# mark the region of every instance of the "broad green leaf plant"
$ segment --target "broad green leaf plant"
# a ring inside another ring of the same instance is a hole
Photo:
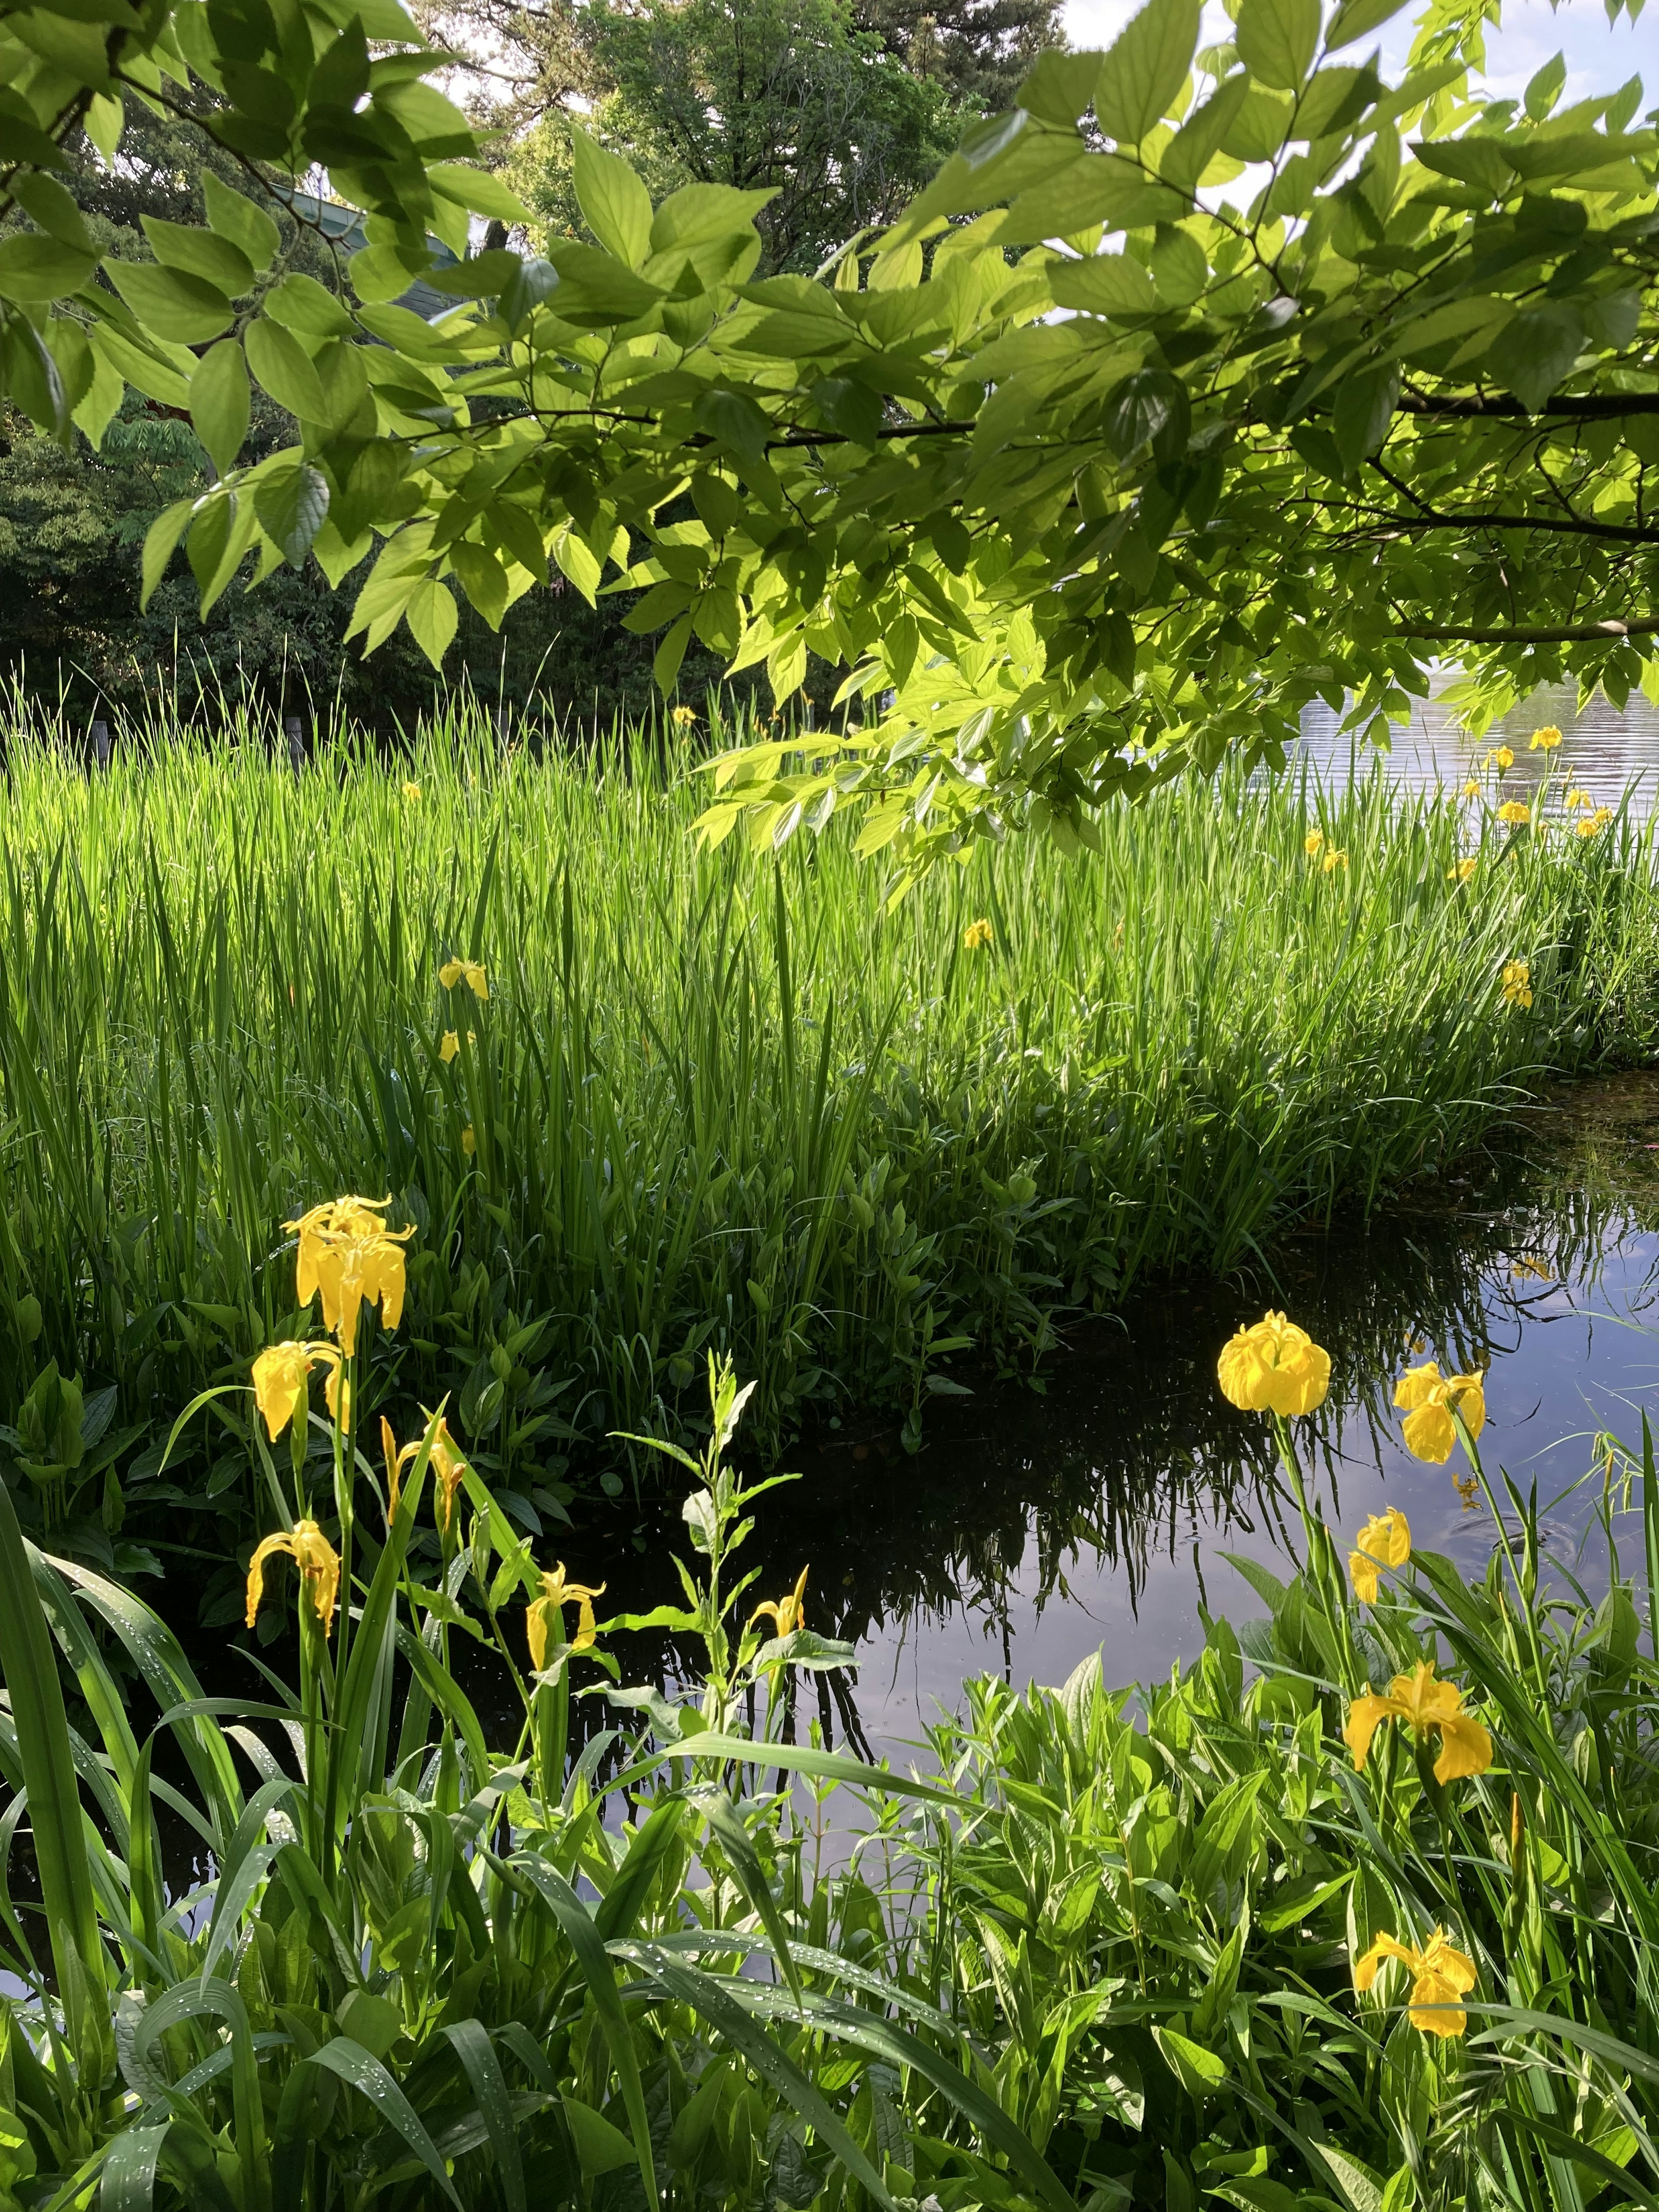
[[[375,550],[353,618],[369,650],[403,621],[436,661],[454,635],[458,590],[491,623],[556,567],[580,590],[642,592],[628,620],[661,635],[656,674],[670,688],[692,635],[793,695],[815,655],[837,671],[845,728],[804,752],[783,738],[719,761],[703,833],[774,844],[854,801],[900,887],[930,860],[1026,822],[1075,847],[1101,801],[1239,748],[1273,755],[1320,697],[1380,743],[1442,659],[1462,664],[1462,708],[1477,725],[1536,682],[1567,672],[1621,703],[1639,680],[1654,690],[1659,147],[1639,78],[1565,105],[1559,58],[1515,100],[1483,100],[1470,77],[1488,7],[1430,9],[1403,81],[1386,82],[1374,40],[1391,0],[1237,0],[1231,38],[1200,52],[1198,0],[1150,0],[1106,54],[1045,52],[1011,112],[981,125],[894,225],[849,240],[818,275],[754,281],[761,195],[694,184],[654,206],[633,172],[574,126],[575,188],[591,238],[556,242],[544,259],[473,245],[471,217],[519,218],[459,112],[428,81],[444,63],[392,0],[51,0],[0,14],[6,195],[29,222],[0,241],[0,357],[10,398],[58,435],[100,435],[127,383],[191,416],[221,475],[207,495],[167,509],[145,549],[151,586],[182,540],[204,599],[313,552],[335,581]],[[112,161],[130,100],[191,109],[246,168],[246,196],[207,180],[207,228],[149,222],[154,263],[100,263],[57,168],[78,129]],[[365,222],[335,291],[284,264],[282,224],[327,228],[316,169]],[[295,442],[248,469],[238,465],[251,377],[296,419]],[[456,301],[429,322],[398,300],[417,276]]]

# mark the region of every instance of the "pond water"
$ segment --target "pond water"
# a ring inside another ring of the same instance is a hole
[[[1285,1241],[1271,1276],[1168,1286],[1121,1318],[1079,1327],[1035,1385],[991,1380],[970,1399],[940,1401],[915,1457],[901,1449],[896,1424],[848,1430],[799,1460],[804,1480],[765,1500],[749,1559],[763,1568],[757,1594],[778,1595],[807,1563],[809,1625],[857,1644],[858,1674],[817,1679],[821,1717],[832,1740],[908,1763],[908,1749],[975,1673],[1057,1684],[1097,1648],[1110,1683],[1151,1680],[1202,1648],[1201,1605],[1243,1621],[1264,1609],[1225,1552],[1285,1571],[1295,1518],[1276,1481],[1267,1423],[1231,1408],[1215,1384],[1215,1357],[1232,1329],[1270,1304],[1285,1307],[1333,1353],[1328,1405],[1306,1431],[1333,1524],[1346,1538],[1384,1503],[1404,1508],[1417,1541],[1483,1571],[1493,1540],[1486,1510],[1467,1504],[1449,1468],[1416,1462],[1401,1448],[1391,1387],[1403,1367],[1427,1356],[1455,1372],[1487,1364],[1486,1463],[1536,1489],[1559,1571],[1598,1543],[1599,1479],[1583,1483],[1603,1429],[1640,1448],[1642,1405],[1659,1402],[1659,1075],[1627,1075],[1592,1083],[1503,1128],[1491,1158],[1364,1226],[1344,1222]],[[627,1527],[562,1532],[570,1566],[630,1608],[677,1599],[667,1552],[687,1548],[672,1501]],[[617,1639],[624,1680],[683,1679],[690,1656],[641,1638]],[[1630,1516],[1632,1565],[1640,1553],[1639,1520]]]
[[[1486,750],[1508,744],[1516,761],[1504,780],[1506,797],[1528,797],[1547,771],[1559,781],[1565,771],[1600,804],[1618,805],[1630,791],[1634,811],[1650,814],[1659,787],[1659,712],[1638,691],[1621,713],[1599,691],[1578,714],[1575,686],[1541,688],[1477,740],[1455,726],[1444,700],[1449,676],[1437,682],[1430,697],[1417,705],[1410,724],[1395,730],[1389,762],[1390,775],[1413,790],[1456,789]],[[1340,731],[1340,718],[1321,705],[1304,710],[1303,750],[1310,763],[1327,777],[1349,775],[1354,757],[1353,740]],[[1532,733],[1548,723],[1562,730],[1565,743],[1554,755],[1528,749]]]

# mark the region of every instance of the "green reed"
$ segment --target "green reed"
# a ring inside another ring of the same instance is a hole
[[[1069,863],[1035,836],[981,848],[887,913],[878,871],[837,827],[772,856],[696,844],[705,726],[683,744],[647,727],[564,750],[503,749],[483,711],[461,703],[391,760],[347,734],[295,776],[271,731],[237,720],[210,746],[158,725],[89,781],[63,729],[12,713],[0,860],[5,939],[0,1027],[5,1170],[0,1230],[0,1411],[17,1419],[53,1362],[86,1391],[81,1458],[67,1467],[37,1439],[62,1515],[119,1519],[123,1496],[240,1513],[252,1487],[246,1434],[233,1422],[174,1489],[139,1490],[185,1391],[245,1374],[255,1350],[295,1328],[280,1221],[342,1190],[384,1196],[421,1230],[403,1328],[373,1348],[379,1394],[404,1406],[453,1393],[452,1418],[493,1482],[529,1494],[609,1429],[672,1426],[710,1348],[762,1377],[755,1431],[771,1443],[812,1403],[896,1401],[915,1425],[950,1356],[970,1343],[1013,1364],[1041,1353],[1056,1308],[1110,1305],[1146,1270],[1235,1265],[1291,1218],[1376,1199],[1478,1141],[1549,1072],[1648,1043],[1656,923],[1651,837],[1622,819],[1596,841],[1487,830],[1470,883],[1449,882],[1464,832],[1450,804],[1404,794],[1377,773],[1339,793],[1294,775],[1258,789],[1231,770],[1105,818],[1101,854]],[[487,963],[489,1002],[436,976],[452,953]],[[1532,1010],[1504,1006],[1499,973],[1515,957],[1531,963]],[[1348,855],[1329,875],[1304,849],[1311,824]],[[991,945],[965,949],[966,926],[984,918]]]

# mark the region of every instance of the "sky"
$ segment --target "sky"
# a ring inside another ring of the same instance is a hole
[[[1566,105],[1595,91],[1611,92],[1637,72],[1644,76],[1650,100],[1659,94],[1659,5],[1633,25],[1624,15],[1610,27],[1601,0],[1565,0],[1555,9],[1546,0],[1506,0],[1501,27],[1487,29],[1486,86],[1491,97],[1519,97],[1530,76],[1558,52],[1564,53],[1569,71],[1561,104]],[[1063,16],[1067,35],[1076,48],[1106,47],[1134,11],[1139,0],[1067,0]],[[1397,79],[1411,42],[1413,8],[1408,4],[1376,35],[1382,48],[1385,77]],[[1224,11],[1212,0],[1206,9],[1203,43],[1226,37],[1230,31]],[[1369,51],[1371,41],[1360,41],[1354,55]]]

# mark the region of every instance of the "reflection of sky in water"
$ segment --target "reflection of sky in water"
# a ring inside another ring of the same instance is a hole
[[[1644,814],[1651,809],[1659,774],[1659,714],[1638,691],[1621,714],[1599,691],[1578,715],[1576,690],[1571,685],[1540,690],[1477,740],[1453,725],[1438,693],[1416,704],[1411,724],[1395,728],[1389,763],[1391,775],[1411,789],[1428,790],[1439,784],[1455,791],[1487,750],[1507,743],[1516,758],[1504,780],[1503,796],[1527,798],[1548,772],[1559,786],[1565,771],[1600,804],[1618,804],[1635,783],[1635,808]],[[1340,732],[1340,717],[1320,704],[1304,710],[1304,756],[1322,774],[1344,775],[1352,755],[1352,739]],[[1553,757],[1528,749],[1532,732],[1549,722],[1561,729],[1565,742]],[[1362,768],[1372,756],[1362,750],[1358,757]]]
[[[981,1671],[1056,1685],[1097,1647],[1110,1683],[1157,1679],[1202,1647],[1201,1601],[1238,1622],[1263,1613],[1262,1601],[1220,1554],[1231,1550],[1285,1573],[1285,1559],[1273,1506],[1246,1484],[1230,1504],[1216,1498],[1200,1454],[1192,1489],[1159,1512],[1158,1534],[1135,1573],[1079,1544],[1056,1580],[1051,1545],[1045,1573],[1033,1512],[1024,1551],[1000,1588],[963,1589],[963,1601],[890,1619],[860,1640],[860,1717],[872,1746],[898,1753],[941,1708],[957,1705],[963,1677]],[[1495,1491],[1505,1468],[1524,1496],[1535,1482],[1540,1510],[1586,1474],[1596,1431],[1607,1428],[1640,1451],[1641,1408],[1659,1381],[1659,1333],[1653,1326],[1659,1282],[1659,1240],[1620,1202],[1587,1224],[1568,1195],[1568,1217],[1554,1223],[1526,1207],[1508,1209],[1476,1277],[1492,1358],[1483,1454]],[[1398,1442],[1400,1419],[1382,1396],[1366,1407],[1354,1401],[1363,1381],[1389,1382],[1408,1361],[1404,1343],[1386,1373],[1344,1373],[1340,1355],[1316,1479],[1344,1550],[1363,1520],[1388,1504],[1405,1510],[1418,1546],[1450,1554],[1467,1574],[1485,1571],[1493,1530],[1486,1509],[1468,1510],[1453,1483],[1462,1458],[1439,1468],[1415,1461]],[[1639,1077],[1610,1087],[1616,1118],[1596,1139],[1622,1172],[1659,1195],[1659,1089]],[[1544,1530],[1547,1554],[1569,1570],[1581,1556],[1592,1586],[1604,1573],[1595,1516],[1600,1480],[1553,1506]],[[1078,1398],[1061,1428],[1093,1419],[1109,1434],[1115,1395],[1109,1349],[1060,1364],[1054,1388]],[[1207,1294],[1192,1334],[1203,1337],[1202,1365],[1184,1370],[1181,1388],[1200,1385],[1232,1317],[1255,1316],[1262,1297]],[[1632,1513],[1615,1526],[1625,1572],[1640,1572],[1640,1516]],[[1448,1372],[1469,1357],[1468,1343],[1437,1341],[1427,1315],[1431,1356]],[[1365,1271],[1359,1238],[1322,1253],[1324,1265]],[[975,1447],[967,1435],[935,1444],[966,1472]],[[1009,1455],[1006,1413],[981,1444],[999,1461]],[[1133,1392],[1157,1387],[1155,1364],[1121,1378]],[[1425,1243],[1446,1226],[1426,1215],[1417,1233]],[[1288,1282],[1283,1297],[1295,1316],[1297,1285]]]

